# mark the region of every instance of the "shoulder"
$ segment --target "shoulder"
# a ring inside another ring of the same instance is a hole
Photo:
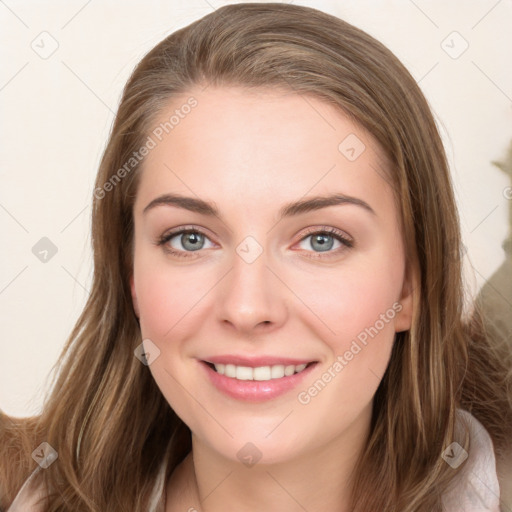
[[[40,468],[37,468],[24,483],[9,507],[5,512],[44,512],[43,500],[46,496],[43,485],[38,479]]]
[[[466,410],[457,409],[456,437],[461,443],[454,441],[443,453],[443,459],[455,469],[463,464],[461,469],[451,484],[448,490],[443,497],[443,507],[448,512],[500,512],[500,488],[496,466],[496,459],[493,445],[490,435],[480,422]],[[469,436],[469,445],[467,452],[461,445],[467,432]]]
[[[510,449],[506,456],[499,459],[497,461],[498,479],[499,477],[501,495],[500,496],[503,510],[506,511],[512,510],[512,449]]]

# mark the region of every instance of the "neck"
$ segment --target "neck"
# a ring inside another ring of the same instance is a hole
[[[242,512],[261,510],[268,512],[300,512],[316,510],[327,512],[349,512],[351,481],[356,463],[365,445],[369,431],[370,414],[360,418],[339,437],[317,445],[290,460],[271,464],[256,464],[249,467],[237,461],[223,457],[196,437],[192,435],[192,451],[175,471],[168,483],[166,512],[221,512],[227,509]]]

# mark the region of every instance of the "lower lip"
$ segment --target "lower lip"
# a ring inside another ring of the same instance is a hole
[[[263,402],[273,399],[290,391],[299,385],[311,372],[317,363],[313,363],[302,371],[293,375],[266,381],[240,380],[220,374],[213,369],[204,362],[200,361],[201,366],[205,369],[209,378],[216,388],[225,394],[235,399],[250,402]]]

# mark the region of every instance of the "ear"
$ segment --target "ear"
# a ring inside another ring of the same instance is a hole
[[[418,284],[417,279],[417,272],[413,271],[409,265],[409,268],[406,272],[404,278],[401,294],[399,301],[401,308],[395,317],[394,323],[396,332],[408,331],[412,325],[414,302],[414,292],[417,288]]]
[[[132,300],[134,311],[137,318],[141,318],[140,317],[138,302],[137,297],[135,289],[134,278],[133,273],[130,278],[130,285]]]

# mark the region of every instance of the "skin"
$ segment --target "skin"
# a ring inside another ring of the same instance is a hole
[[[305,510],[348,511],[351,473],[368,437],[373,397],[388,363],[395,333],[411,328],[413,284],[407,271],[399,218],[386,174],[384,155],[374,138],[336,109],[319,99],[278,91],[209,86],[173,99],[154,124],[164,121],[193,94],[199,104],[146,156],[134,208],[135,233],[132,296],[144,339],[150,339],[161,352],[149,368],[167,401],[192,431],[193,450],[173,474],[167,486],[166,511],[201,510],[211,512],[229,510],[301,511]],[[222,394],[209,382],[198,360],[221,354],[294,356],[318,362],[309,378],[298,388],[265,403],[245,403]],[[298,402],[297,393],[306,390],[350,348],[352,341],[398,302],[402,308],[307,405]],[[335,205],[278,221],[278,210],[286,203],[337,192],[368,202],[374,213],[354,204]],[[212,201],[222,217],[212,217],[165,204],[143,211],[154,198],[170,192]],[[191,256],[172,256],[156,241],[172,228],[195,227],[206,235],[201,250],[191,251],[188,237],[176,236],[166,244]],[[355,242],[351,249],[328,236],[329,250],[319,250],[307,228],[336,228]],[[367,147],[357,159],[350,161],[337,148],[348,134],[355,134]],[[249,265],[235,249],[249,235],[263,248],[263,253]],[[241,463],[236,453],[249,441],[261,451],[261,459],[251,468]]]

